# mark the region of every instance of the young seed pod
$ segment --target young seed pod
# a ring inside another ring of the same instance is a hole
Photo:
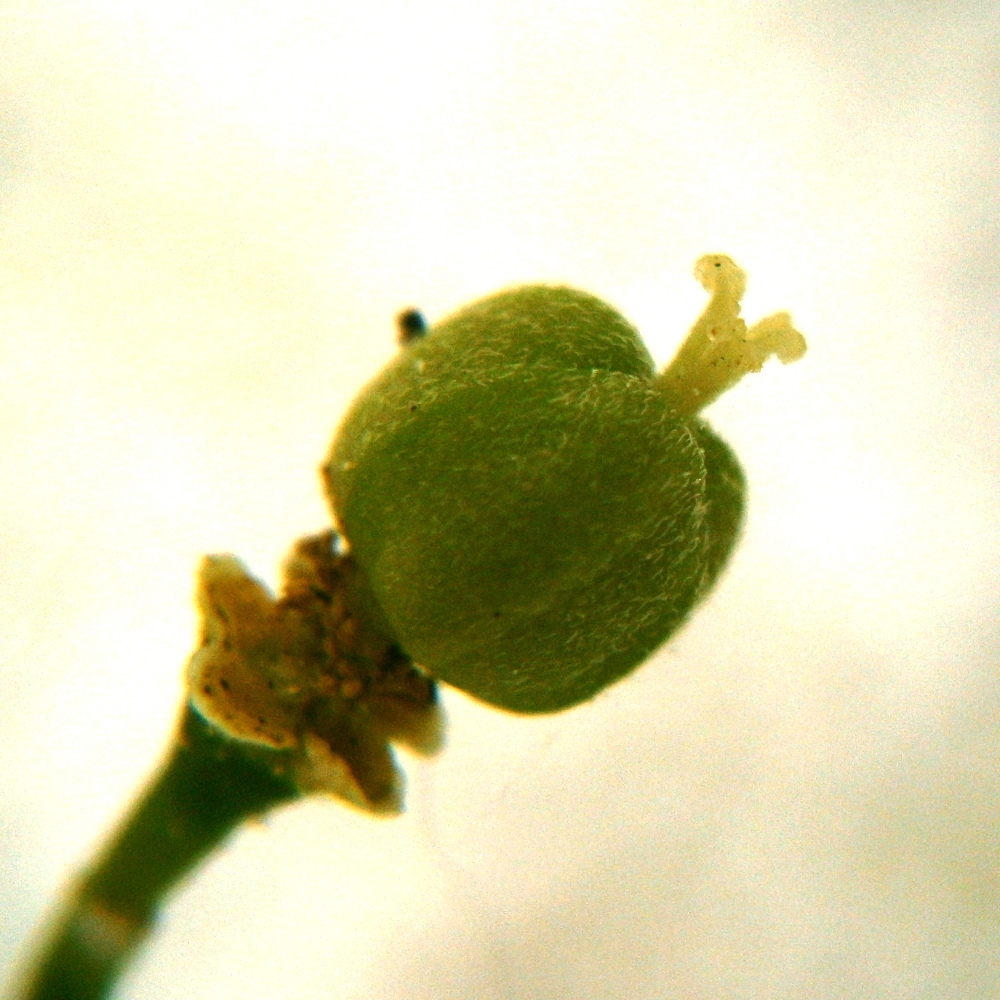
[[[431,675],[493,705],[519,712],[552,712],[580,703],[637,667],[673,633],[716,580],[736,541],[742,519],[745,477],[731,451],[696,414],[701,408],[775,352],[785,362],[802,355],[806,343],[781,313],[748,330],[738,311],[746,278],[729,258],[716,255],[700,259],[695,272],[713,297],[672,364],[659,376],[637,331],[609,305],[586,293],[563,287],[527,286],[478,301],[408,342],[397,358],[362,392],[340,428],[323,472],[334,515],[376,602],[402,648]]]

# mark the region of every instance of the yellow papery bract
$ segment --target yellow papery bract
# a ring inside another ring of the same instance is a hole
[[[188,679],[192,705],[205,718],[233,738],[287,752],[285,766],[302,791],[327,791],[374,812],[393,812],[401,807],[401,779],[388,741],[400,741],[420,752],[433,752],[440,743],[441,724],[433,682],[413,666],[365,608],[367,604],[358,591],[352,558],[334,552],[332,533],[300,540],[286,564],[283,596],[278,601],[232,556],[209,556],[202,562],[197,597],[202,619],[202,642],[189,662]]]

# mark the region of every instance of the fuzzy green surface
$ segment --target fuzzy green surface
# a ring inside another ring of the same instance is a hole
[[[698,419],[673,419],[667,400],[653,387],[654,366],[637,332],[613,309],[590,295],[570,289],[533,286],[498,294],[461,311],[404,351],[360,396],[341,428],[325,471],[335,514],[400,644],[436,677],[499,707],[525,712],[555,711],[584,701],[637,666],[668,638],[717,576],[739,531],[744,481],[732,453]]]

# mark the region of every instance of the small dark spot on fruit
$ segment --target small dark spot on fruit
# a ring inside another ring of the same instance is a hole
[[[399,313],[396,318],[397,338],[400,344],[406,345],[425,336],[427,332],[427,323],[422,313],[418,309],[410,308]]]
[[[229,692],[231,689],[230,683],[225,679],[221,679],[220,684],[223,690]]]

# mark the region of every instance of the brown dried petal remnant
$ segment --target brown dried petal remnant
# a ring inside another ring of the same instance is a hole
[[[285,564],[283,594],[278,600],[231,555],[205,557],[200,570],[197,599],[202,618],[202,639],[187,668],[191,701],[199,713],[232,737],[290,753],[292,768],[303,791],[327,791],[374,812],[395,812],[401,807],[401,779],[389,741],[398,741],[421,753],[433,753],[441,743],[441,719],[434,684],[363,611],[364,602],[358,598],[357,571],[351,556],[338,554],[334,532],[299,539]]]

